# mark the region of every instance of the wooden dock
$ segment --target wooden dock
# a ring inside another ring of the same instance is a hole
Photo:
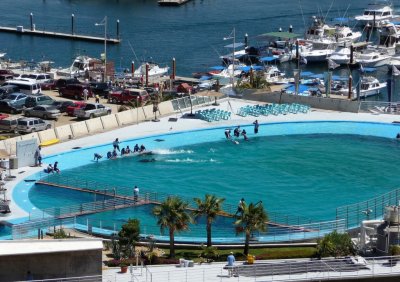
[[[67,33],[54,32],[42,30],[38,30],[24,29],[21,25],[15,28],[11,27],[6,27],[0,26],[0,32],[15,33],[15,34],[24,35],[38,36],[45,37],[50,37],[66,39],[73,40],[88,41],[93,42],[104,43],[105,39],[104,37],[99,37],[86,35]],[[106,42],[112,44],[118,44],[122,41],[120,39],[110,38],[106,38]]]
[[[188,2],[190,1],[188,0],[159,0],[158,3],[158,5],[163,6],[179,6]]]

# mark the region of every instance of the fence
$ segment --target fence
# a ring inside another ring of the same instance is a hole
[[[339,207],[336,210],[336,219],[344,219],[346,222],[346,229],[358,227],[363,220],[379,219],[383,218],[384,212],[386,206],[395,205],[399,204],[400,189],[396,189],[382,195],[369,200],[345,206]]]
[[[212,100],[215,98],[206,96],[190,95],[192,96],[186,96],[181,98],[175,99],[171,101],[174,111],[178,111],[192,107],[204,104],[207,104],[214,101]]]
[[[237,263],[233,272],[234,276],[232,277],[228,274],[228,270],[224,269],[225,263],[218,263],[198,265],[194,265],[194,267],[177,267],[174,265],[159,267],[132,267],[131,273],[121,274],[114,270],[103,271],[103,276],[92,276],[69,278],[65,278],[42,280],[35,280],[35,282],[45,282],[60,281],[71,282],[75,281],[90,282],[94,281],[111,282],[170,282],[174,281],[187,282],[213,282],[234,281],[238,282],[269,281],[319,281],[364,279],[382,278],[386,277],[390,281],[390,277],[396,278],[400,273],[400,269],[397,265],[398,257],[380,257],[368,258],[351,257],[343,259],[303,260],[267,261],[257,262],[252,265],[246,265]]]
[[[381,113],[384,114],[400,114],[400,103],[396,102],[389,102],[369,101],[361,101],[359,105],[359,111],[357,112],[363,112],[379,114]]]

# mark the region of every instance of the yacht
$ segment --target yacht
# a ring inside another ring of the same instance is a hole
[[[168,66],[163,68],[159,67],[160,66],[154,63],[142,63],[135,71],[134,70],[133,77],[138,78],[142,78],[146,76],[146,66],[147,64],[149,65],[148,70],[148,77],[152,78],[153,77],[159,77],[163,76],[167,74],[169,70],[169,68]]]
[[[351,52],[349,47],[339,47],[329,56],[329,60],[330,59],[337,64],[341,65],[345,65],[350,63]]]
[[[80,55],[82,56],[77,56],[70,67],[65,69],[61,69],[57,71],[57,75],[62,76],[76,77],[83,76],[95,68],[96,64],[100,66],[101,66],[102,62],[101,60],[92,58],[84,55]]]
[[[276,66],[268,66],[264,72],[264,77],[267,82],[273,84],[285,84],[292,83],[294,82],[294,78],[290,78],[290,79],[285,77],[285,73],[280,71]]]
[[[377,78],[370,76],[365,76],[367,77],[362,77],[361,81],[360,90],[360,98],[364,98],[372,96],[379,95],[382,89],[386,88],[387,84],[386,82],[380,82]],[[348,85],[347,88],[343,87],[339,92],[343,95],[347,95],[348,93]],[[356,99],[357,97],[357,87],[356,87],[352,89],[353,94],[353,98]]]
[[[367,8],[364,11],[363,15],[356,16],[355,19],[361,25],[366,25],[368,24],[373,27],[381,27],[383,21],[386,20],[391,20],[395,17],[396,17],[393,13],[393,8],[391,2],[383,0],[379,1],[376,1],[372,3],[369,3]]]
[[[318,43],[314,42],[311,49],[305,50],[300,53],[301,57],[305,58],[307,62],[323,62],[327,60],[327,58],[331,56],[335,49],[335,45],[328,44],[324,43]]]
[[[384,50],[377,48],[368,48],[360,52],[355,52],[354,54],[355,62],[360,64],[365,67],[374,67],[372,68],[381,67],[387,65],[389,65],[391,60],[391,56],[388,54],[386,50]]]

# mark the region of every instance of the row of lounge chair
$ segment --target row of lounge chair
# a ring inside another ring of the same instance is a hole
[[[196,116],[203,120],[205,120],[209,122],[222,120],[228,120],[231,116],[231,112],[223,110],[213,108],[213,109],[200,110],[195,112]]]
[[[249,115],[257,117],[261,115],[267,116],[270,115],[275,115],[293,113],[293,114],[302,113],[308,113],[310,110],[310,106],[302,104],[293,103],[291,104],[277,104],[255,105],[248,105],[241,107],[238,111],[237,115],[245,117]]]

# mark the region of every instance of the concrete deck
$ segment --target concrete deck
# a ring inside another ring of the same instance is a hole
[[[259,123],[278,122],[319,121],[362,121],[390,123],[395,121],[400,123],[400,116],[383,114],[379,115],[366,113],[362,113],[358,114],[354,113],[327,111],[313,109],[307,114],[302,113],[272,116],[264,116],[254,117],[252,116],[242,117],[235,114],[241,106],[252,104],[258,104],[255,102],[229,98],[231,99],[223,101],[219,106],[209,106],[203,108],[218,108],[224,110],[228,110],[233,113],[230,120],[223,120],[216,122],[209,122],[198,119],[182,118],[181,112],[165,117],[161,117],[159,122],[144,122],[119,128],[114,130],[93,135],[60,143],[47,147],[42,148],[42,156],[57,154],[65,151],[69,151],[76,147],[90,147],[107,143],[112,143],[117,137],[121,141],[134,138],[160,134],[171,132],[178,132],[196,129],[202,129],[220,126],[234,127],[233,126],[250,124],[257,118]],[[17,177],[11,181],[7,181],[5,186],[7,190],[6,196],[11,200],[10,208],[12,212],[10,214],[0,215],[0,221],[5,220],[10,220],[28,216],[29,214],[16,205],[12,198],[12,191],[16,184],[30,175],[42,170],[47,166],[44,163],[42,167],[25,167],[10,171],[12,175]],[[176,122],[169,121],[170,117],[177,118]],[[260,126],[260,131],[264,129]],[[31,186],[28,182],[26,186]],[[62,164],[60,168],[62,172]]]

